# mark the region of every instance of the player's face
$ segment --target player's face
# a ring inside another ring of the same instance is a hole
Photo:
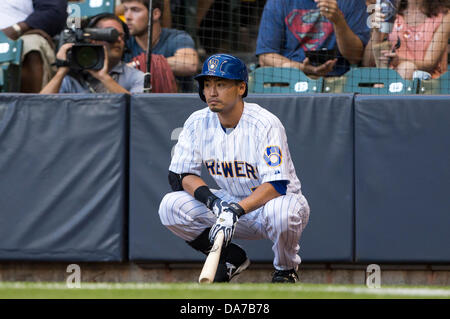
[[[124,5],[124,16],[131,35],[135,36],[139,36],[147,32],[148,26],[148,10],[146,6],[141,3],[137,1],[132,1],[130,2],[126,2],[122,5]]]
[[[232,110],[236,104],[240,101],[245,91],[245,83],[227,79],[213,77],[209,77],[204,80],[204,86],[203,93],[205,97],[207,103],[211,111],[221,113],[225,113]]]

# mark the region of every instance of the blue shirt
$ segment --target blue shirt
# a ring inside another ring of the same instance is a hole
[[[144,85],[144,73],[134,68],[129,67],[124,62],[119,62],[109,73],[118,84],[132,93],[142,93]],[[77,79],[67,74],[64,78],[60,88],[59,93],[89,93],[102,92],[101,89],[105,89],[98,80],[89,75],[82,83]],[[101,87],[99,91],[94,89],[100,85]],[[93,87],[94,91],[91,90]]]
[[[189,34],[184,31],[173,29],[162,28],[159,40],[156,45],[152,49],[152,53],[163,55],[165,58],[174,56],[176,51],[180,49],[186,48],[190,48],[195,49],[195,44],[193,40]],[[142,49],[137,42],[134,36],[132,36],[127,40],[126,45],[129,51],[125,55],[124,61],[129,62],[132,58],[137,56],[147,51]]]
[[[313,0],[268,0],[264,9],[258,35],[256,51],[256,55],[267,53],[277,53],[294,61],[301,62],[305,59],[305,51],[321,49],[322,48],[333,49],[337,49],[337,44],[332,23],[320,14],[319,10]],[[359,37],[365,46],[370,38],[370,30],[367,24],[368,15],[366,6],[364,0],[338,0],[338,6],[343,13],[346,21],[351,30]],[[341,75],[349,69],[349,63],[338,52],[338,60],[337,65],[333,71],[327,75],[332,76]]]
[[[180,49],[187,48],[195,49],[195,44],[191,36],[187,32],[175,29],[162,28],[159,40],[156,45],[152,49],[152,53],[162,55],[167,58],[174,56],[176,51]],[[126,41],[127,51],[124,56],[124,62],[130,62],[134,56],[135,57],[147,51],[142,49],[137,42],[134,36],[132,36]],[[177,76],[180,87],[183,92],[194,92],[193,77],[189,76],[185,77],[181,76]]]

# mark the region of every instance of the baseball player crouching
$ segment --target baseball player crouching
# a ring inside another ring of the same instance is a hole
[[[246,66],[239,58],[225,54],[217,54],[209,57],[204,63],[201,74],[197,75],[200,98],[209,106],[192,114],[186,121],[175,148],[169,170],[169,179],[173,192],[166,194],[160,205],[159,214],[163,225],[183,239],[193,248],[207,254],[218,232],[224,231],[224,245],[214,282],[227,282],[247,268],[250,262],[244,250],[236,244],[231,239],[269,239],[273,242],[274,268],[272,282],[287,282],[294,283],[298,281],[297,270],[301,260],[298,254],[300,237],[308,222],[310,209],[307,201],[301,192],[301,185],[290,157],[285,129],[277,117],[257,104],[244,102],[248,89],[248,75]],[[200,176],[202,164],[221,189],[211,190]]]

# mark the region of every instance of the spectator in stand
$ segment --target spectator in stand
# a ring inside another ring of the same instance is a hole
[[[158,54],[152,54],[150,71],[151,77],[151,81],[152,93],[175,93],[178,91],[175,77],[165,57]],[[128,65],[137,69],[145,73],[147,72],[147,56],[144,52],[139,55],[132,58]],[[162,21],[162,27],[168,27],[171,25],[170,0],[164,0],[164,11]],[[126,20],[124,16],[125,10],[124,6],[121,2],[121,0],[117,0],[118,4],[116,7],[115,13],[120,19],[126,23]],[[130,54],[126,53],[127,60],[130,61]],[[127,29],[129,28],[125,25]]]
[[[185,32],[180,30],[163,28],[160,20],[164,7],[163,0],[153,0],[152,20],[152,54],[161,55],[165,57],[168,64],[179,82],[181,92],[190,92],[194,89],[192,76],[197,73],[199,60],[193,39]],[[125,10],[124,15],[131,36],[127,43],[130,53],[126,55],[125,60],[128,62],[142,54],[146,55],[148,43],[148,13],[149,0],[121,0]]]
[[[85,70],[78,72],[71,70],[67,64],[67,52],[73,45],[73,43],[67,43],[61,46],[57,54],[57,64],[59,67],[57,73],[47,85],[42,89],[41,94],[64,93],[139,93],[143,92],[144,80],[144,74],[140,71],[128,66],[122,61],[125,45],[124,39],[125,33],[121,20],[113,14],[102,14],[91,18],[99,20],[93,23],[93,27],[102,29],[114,27],[119,33],[119,37],[115,42],[95,41],[91,42],[95,44],[100,44],[104,46],[105,54],[104,67],[100,70]]]
[[[161,23],[162,27],[169,28],[171,27],[172,23],[171,4],[171,0],[164,0],[164,11],[162,15]],[[121,2],[121,0],[117,0],[117,2],[115,10],[115,14],[118,16],[125,22],[124,13],[125,11],[124,6]]]
[[[370,37],[370,30],[367,25],[368,14],[365,2],[360,0],[268,0],[264,8],[258,35],[256,51],[260,66],[289,67],[299,69],[308,75],[317,76],[338,76],[343,74],[348,70],[350,65],[360,64],[363,54],[364,48]],[[317,66],[313,66],[305,55],[305,52],[323,49],[338,49],[337,57]]]
[[[379,60],[384,62],[387,67],[394,69],[405,79],[412,79],[415,71],[424,71],[430,74],[432,78],[437,78],[447,71],[448,59],[448,41],[450,34],[450,22],[449,5],[448,0],[400,0],[397,16],[393,26],[392,32],[388,34],[380,32],[380,26],[385,17],[377,5],[373,18],[372,25],[373,29],[371,39],[366,47],[363,64],[365,66],[375,66],[376,63],[372,48],[388,40],[388,50],[381,50]]]
[[[0,0],[0,30],[8,37],[13,40],[22,39],[23,43],[21,78],[21,92],[26,93],[38,93],[50,80],[56,72],[56,68],[51,66],[55,61],[55,48],[52,37],[61,32],[65,26],[67,15],[67,0],[53,1],[55,0]]]

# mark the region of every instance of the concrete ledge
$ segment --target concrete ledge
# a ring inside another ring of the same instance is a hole
[[[197,282],[202,267],[201,263],[99,263],[81,263],[73,262],[81,267],[81,282]],[[381,272],[381,285],[417,285],[450,286],[450,265],[387,265],[380,264]],[[71,273],[67,271],[67,266],[73,263],[49,262],[0,262],[0,281],[58,282],[65,282]],[[348,264],[301,264],[299,274],[302,283],[329,284],[350,284],[365,285],[366,279],[366,265]],[[263,283],[270,282],[273,270],[272,264],[251,264],[250,268],[232,281],[238,283],[242,282]]]

